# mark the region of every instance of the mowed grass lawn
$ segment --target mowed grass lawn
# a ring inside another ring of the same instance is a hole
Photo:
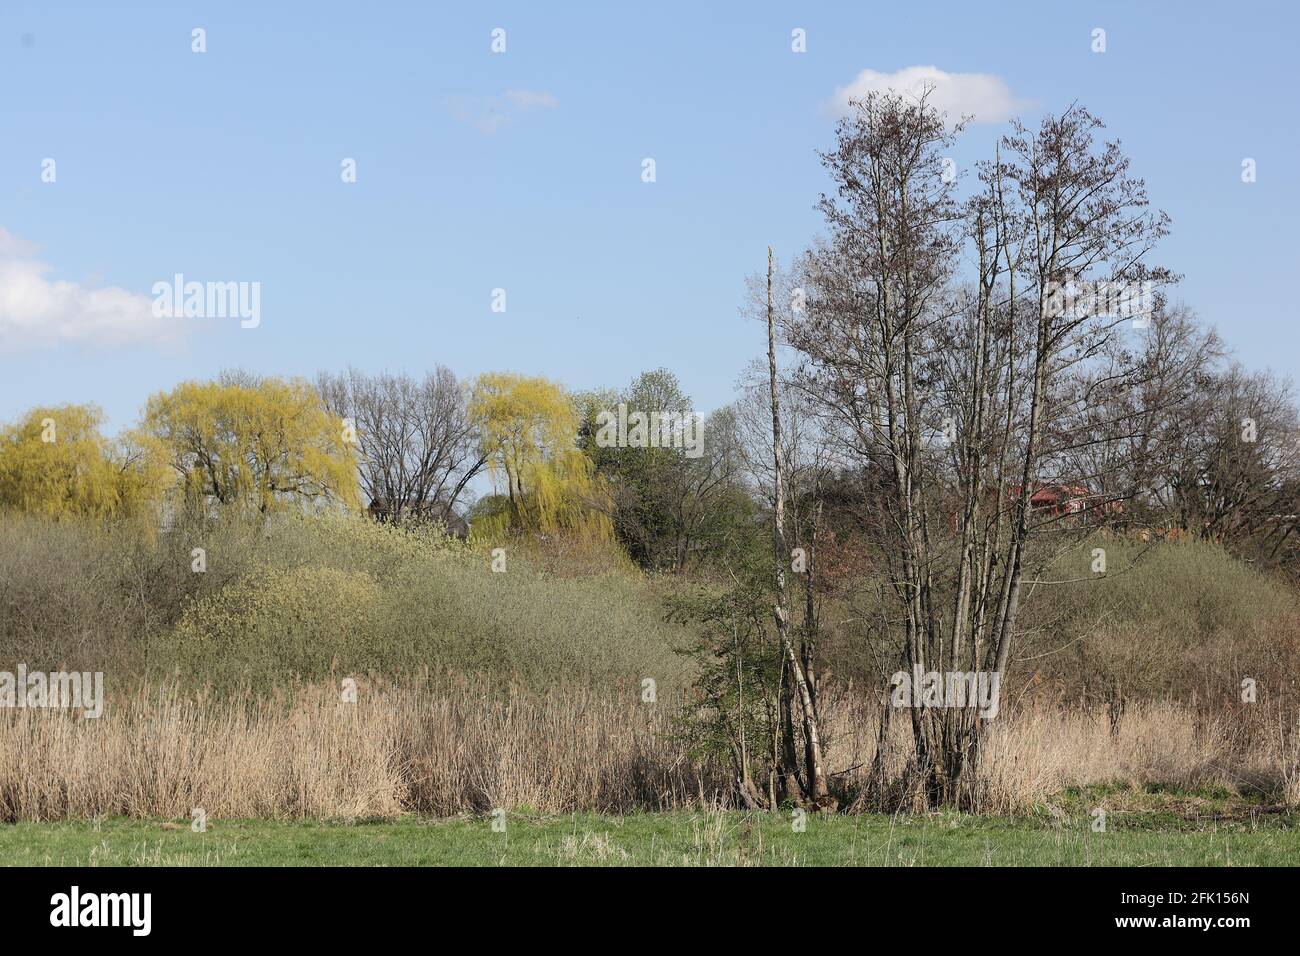
[[[1288,814],[1243,821],[1189,823],[1162,815],[1110,816],[1107,832],[1093,832],[1088,817],[1007,819],[948,814],[908,818],[874,815],[807,818],[800,833],[788,815],[683,812],[615,817],[583,814],[545,817],[516,812],[507,818],[505,832],[493,831],[490,818],[296,822],[249,820],[209,821],[207,832],[195,833],[185,823],[112,819],[98,822],[0,825],[0,863],[19,866],[65,865],[462,866],[647,866],[774,865],[925,866],[1300,865],[1300,819]]]

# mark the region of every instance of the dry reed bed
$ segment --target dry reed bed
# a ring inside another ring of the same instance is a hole
[[[22,710],[0,711],[0,820],[28,822],[108,816],[187,818],[196,806],[220,818],[386,817],[408,812],[444,815],[502,808],[542,812],[658,810],[725,803],[726,769],[693,759],[672,731],[673,702],[643,705],[636,685],[604,691],[569,686],[542,692],[470,678],[444,677],[401,686],[361,686],[356,704],[343,702],[334,686],[306,686],[289,695],[216,700],[155,686],[108,704],[102,717],[91,721],[64,711]],[[987,813],[1027,810],[1068,786],[1117,782],[1264,791],[1297,802],[1295,736],[1223,717],[1199,718],[1174,703],[1131,706],[1113,736],[1106,715],[1027,709],[994,720],[979,768],[979,808]],[[843,690],[824,699],[830,767],[846,789],[860,788],[877,741],[875,707]],[[886,778],[900,775],[907,761],[906,721],[894,721],[884,761]]]
[[[327,686],[300,687],[292,696],[212,700],[186,695],[175,688],[144,688],[127,699],[109,702],[102,717],[90,720],[62,711],[22,710],[0,711],[0,820],[52,820],[100,816],[187,817],[199,806],[211,817],[389,817],[407,811],[436,814],[527,807],[540,811],[662,809],[685,805],[724,785],[718,775],[690,760],[672,738],[666,708],[642,705],[631,687],[621,696],[572,687],[538,694],[519,687],[496,688],[479,679],[451,679],[390,688],[360,687],[356,703],[343,703],[339,689]]]
[[[1154,784],[1185,790],[1211,788],[1300,806],[1300,732],[1291,716],[1262,709],[1200,714],[1180,702],[1147,702],[1132,704],[1113,730],[1107,711],[1033,706],[1006,712],[991,722],[982,746],[975,789],[975,809],[984,813],[1021,813],[1043,804],[1067,788],[1099,784],[1138,787]],[[853,809],[879,809],[882,791],[895,799],[912,751],[909,721],[891,720],[883,762],[883,783],[867,781],[865,769],[873,762],[878,738],[878,710],[860,698],[839,699],[827,715],[831,769],[864,767],[848,777],[847,788],[858,796]]]

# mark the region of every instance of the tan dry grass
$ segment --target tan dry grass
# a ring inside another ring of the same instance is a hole
[[[100,719],[87,719],[61,710],[12,710],[0,712],[0,819],[40,821],[113,815],[187,818],[195,807],[214,817],[389,817],[408,811],[445,815],[504,807],[540,811],[657,809],[686,805],[724,785],[719,775],[689,760],[668,732],[666,710],[639,703],[639,688],[599,695],[581,686],[538,693],[515,686],[500,689],[480,678],[441,677],[402,686],[360,688],[357,704],[342,703],[339,690],[326,685],[305,686],[290,696],[207,701],[172,688],[146,688],[128,699],[109,703]]]
[[[408,812],[447,815],[498,808],[553,813],[580,811],[621,812],[725,805],[726,769],[694,761],[671,733],[673,702],[643,705],[636,685],[601,691],[578,685],[541,691],[495,684],[484,678],[441,675],[395,686],[361,686],[357,704],[343,703],[332,685],[306,685],[291,695],[210,699],[156,686],[108,704],[103,717],[91,721],[65,711],[17,710],[0,711],[0,819],[34,821],[123,816],[186,819],[195,807],[215,818],[386,818]],[[1131,707],[1113,737],[1105,714],[1025,709],[993,721],[980,763],[978,810],[1003,813],[1027,811],[1068,787],[1118,783],[1221,788],[1295,803],[1300,793],[1297,736],[1280,720],[1272,732],[1245,733],[1242,723],[1227,716],[1198,718],[1181,704],[1150,704]],[[824,698],[829,767],[848,790],[861,785],[876,748],[875,710],[863,698],[843,689]],[[895,721],[884,763],[887,777],[901,775],[907,756],[906,721]]]
[[[976,809],[986,813],[1014,813],[1029,810],[1068,788],[1102,784],[1138,787],[1157,785],[1183,790],[1219,789],[1240,795],[1273,799],[1295,806],[1300,804],[1300,730],[1293,715],[1246,710],[1203,714],[1176,702],[1133,703],[1120,720],[1113,735],[1107,711],[1032,707],[1005,713],[990,723],[978,763]],[[831,698],[825,708],[831,770],[857,768],[847,779],[848,790],[881,790],[867,787],[866,769],[875,758],[879,724],[877,709],[858,698],[842,693]],[[910,725],[906,719],[894,719],[887,734],[883,776],[886,792],[903,778],[911,752]],[[871,798],[862,798],[857,808],[872,809]]]

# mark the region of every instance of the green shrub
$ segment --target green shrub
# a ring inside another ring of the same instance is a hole
[[[665,689],[681,682],[685,664],[673,650],[687,639],[681,628],[665,623],[662,602],[646,580],[620,562],[507,543],[507,572],[493,573],[490,552],[471,548],[431,526],[409,530],[342,515],[282,516],[264,521],[180,521],[166,531],[140,524],[47,521],[0,515],[0,670],[17,667],[103,670],[118,689],[140,675],[179,676],[188,683],[269,685],[332,676],[392,675],[440,668],[481,671],[547,685],[574,680],[603,685],[652,677]],[[205,550],[206,571],[193,571],[193,548]]]
[[[154,660],[156,666],[189,679],[225,686],[246,682],[256,688],[270,687],[296,675],[320,676],[337,666],[362,667],[371,644],[372,620],[382,590],[366,572],[304,567],[281,569],[267,567],[226,586],[220,592],[194,601],[184,612],[175,628],[157,644]]]
[[[1012,656],[1029,676],[1036,672],[1044,681],[1068,687],[1073,694],[1104,695],[1117,685],[1127,697],[1188,699],[1195,693],[1203,700],[1231,703],[1236,698],[1242,677],[1251,676],[1275,689],[1297,677],[1297,639],[1300,635],[1300,602],[1291,586],[1242,562],[1215,544],[1192,541],[1147,544],[1115,537],[1096,536],[1058,558],[1043,578],[1070,583],[1038,585],[1025,603],[1024,634]],[[1091,572],[1093,548],[1106,550],[1106,574]]]

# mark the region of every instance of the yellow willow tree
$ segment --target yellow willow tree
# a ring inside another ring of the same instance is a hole
[[[317,393],[307,382],[230,373],[215,382],[188,382],[151,398],[146,407],[143,431],[166,450],[167,458],[183,484],[189,503],[212,502],[223,508],[249,508],[264,513],[296,505],[336,505],[358,508],[356,459],[345,421],[327,411]]]
[[[468,412],[479,430],[493,483],[504,480],[506,495],[502,506],[480,518],[477,530],[488,534],[509,529],[543,534],[565,532],[592,539],[611,540],[614,534],[607,512],[608,494],[594,472],[594,464],[576,445],[580,417],[573,401],[560,385],[541,377],[529,377],[511,373],[486,373],[474,383]]]
[[[114,443],[100,433],[104,414],[93,405],[69,405],[34,408],[14,424],[0,428],[0,507],[57,519],[72,517],[121,517],[142,512],[157,501],[167,480],[166,467],[147,442],[130,435]]]

